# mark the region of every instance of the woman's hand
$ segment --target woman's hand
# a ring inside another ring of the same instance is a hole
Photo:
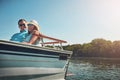
[[[24,44],[33,45],[31,43],[27,42],[22,42],[20,43]]]

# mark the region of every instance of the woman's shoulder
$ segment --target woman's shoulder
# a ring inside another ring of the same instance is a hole
[[[41,33],[39,31],[35,30],[31,33],[33,34],[38,35]]]

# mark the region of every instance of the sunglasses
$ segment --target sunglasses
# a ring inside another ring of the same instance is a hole
[[[19,26],[25,26],[25,24],[19,24]]]
[[[27,24],[27,26],[35,26],[32,24]]]

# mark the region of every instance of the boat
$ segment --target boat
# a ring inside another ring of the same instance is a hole
[[[49,44],[55,44],[60,43],[60,46],[62,43],[66,43],[66,41],[61,40],[53,38],[47,36],[43,36],[42,41],[44,37],[45,38],[49,39],[54,41],[52,42],[45,42],[39,43],[43,46],[37,45],[29,45],[12,41],[4,40],[0,40],[0,80],[65,80],[66,78],[68,68],[69,64],[69,61],[71,57],[72,53],[72,51],[68,51],[64,50],[61,48],[59,49],[47,47],[44,45]]]

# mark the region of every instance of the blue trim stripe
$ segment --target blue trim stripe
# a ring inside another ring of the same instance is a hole
[[[53,58],[58,58],[59,60],[59,55],[58,57],[52,56],[48,56],[40,55],[28,54],[24,54],[16,53],[12,53],[0,52],[0,54],[4,54],[11,55],[16,55],[25,56],[36,57],[40,57]]]

